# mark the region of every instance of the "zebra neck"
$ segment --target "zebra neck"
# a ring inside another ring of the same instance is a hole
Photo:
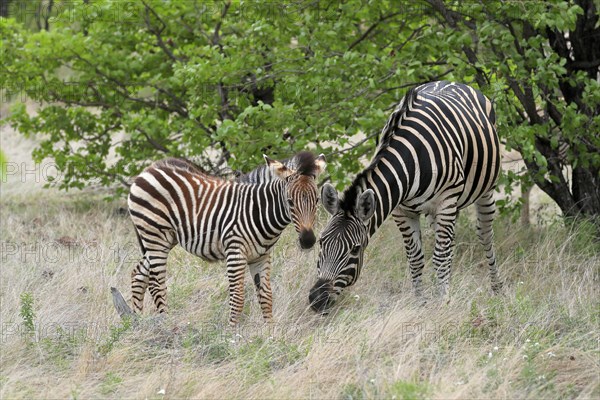
[[[374,193],[376,201],[376,209],[368,224],[370,236],[372,236],[388,217],[399,203],[404,193],[404,187],[403,183],[408,181],[405,176],[400,176],[402,172],[388,168],[381,160],[375,165],[370,167],[358,175],[351,187],[355,185],[359,192],[364,192],[365,190],[372,189]]]
[[[292,220],[287,203],[287,184],[278,178],[268,182],[256,185],[255,186],[259,198],[264,200],[259,202],[260,214],[265,216],[271,223],[273,228],[283,231],[284,228],[292,222]]]

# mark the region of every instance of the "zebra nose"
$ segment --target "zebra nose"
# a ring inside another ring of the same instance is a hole
[[[310,290],[309,299],[310,305],[312,309],[316,312],[324,312],[330,305],[330,294],[333,289],[332,283],[324,280],[318,280],[314,287]]]
[[[309,249],[313,247],[316,241],[316,237],[313,231],[314,230],[303,230],[300,232],[299,239],[300,245],[302,249]]]

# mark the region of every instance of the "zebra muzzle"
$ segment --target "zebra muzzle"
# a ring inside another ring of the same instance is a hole
[[[309,297],[309,301],[312,309],[316,312],[324,312],[327,308],[331,306],[330,298],[333,291],[333,286],[331,282],[323,280],[318,280],[317,282],[310,291]]]
[[[316,237],[313,230],[306,230],[304,229],[300,231],[299,238],[299,242],[302,249],[311,249],[314,245],[316,242]]]

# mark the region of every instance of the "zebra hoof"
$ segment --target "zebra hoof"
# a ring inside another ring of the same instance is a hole
[[[499,282],[495,284],[492,284],[492,290],[494,295],[502,295],[503,283]]]

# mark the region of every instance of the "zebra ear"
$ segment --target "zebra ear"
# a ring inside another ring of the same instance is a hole
[[[335,188],[329,183],[325,183],[321,190],[321,197],[322,203],[326,211],[332,215],[336,214],[339,210],[339,203],[338,194]]]
[[[325,171],[326,165],[326,159],[324,154],[320,154],[315,160],[316,170],[316,176],[320,175],[321,173]]]
[[[372,189],[368,189],[361,194],[360,195],[357,200],[356,209],[356,215],[366,223],[373,215],[375,211],[375,198],[374,193]]]
[[[294,172],[289,169],[283,164],[280,161],[274,160],[263,154],[267,167],[271,170],[274,175],[282,179],[284,179],[289,176]]]
[[[265,161],[267,166],[271,166],[269,165],[274,162],[276,161],[270,158],[265,154],[263,154],[263,157]]]

